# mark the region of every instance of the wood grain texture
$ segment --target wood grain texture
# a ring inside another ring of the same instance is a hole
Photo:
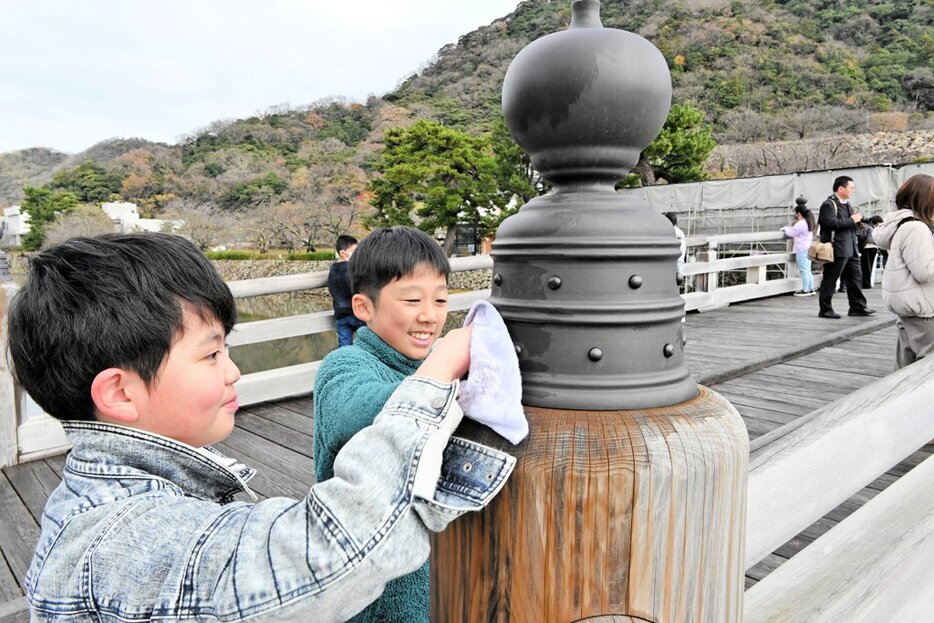
[[[772,622],[822,622],[929,621],[934,600],[934,497],[930,493],[934,486],[934,460],[927,460],[817,540],[809,547],[748,591],[744,619],[745,623]]]
[[[749,507],[747,535],[746,567],[752,566],[776,548],[921,447],[934,436],[934,418],[930,417],[930,406],[934,401],[934,360],[924,359],[838,400],[810,415],[807,422],[757,451],[749,463]]]
[[[518,455],[517,469],[498,498],[485,511],[464,517],[435,538],[432,550],[433,592],[433,621],[570,621],[610,615],[636,617],[650,621],[738,621],[742,610],[743,573],[742,566],[748,436],[736,411],[713,391],[701,387],[697,399],[667,408],[636,411],[592,412],[527,408],[532,434],[512,452]]]
[[[20,594],[18,584],[25,575],[31,561],[35,544],[38,540],[40,531],[36,522],[20,499],[5,474],[0,474],[0,513],[0,551],[2,555],[0,567],[8,567],[10,574],[9,576],[0,568],[0,601],[8,600]],[[12,583],[6,579],[10,577],[15,578]]]

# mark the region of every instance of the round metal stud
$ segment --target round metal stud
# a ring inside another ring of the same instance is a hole
[[[663,348],[663,353],[665,357],[672,357],[674,354],[675,350],[673,345],[669,343],[670,344],[666,344]]]
[[[603,352],[601,348],[594,347],[588,352],[588,356],[590,360],[595,362],[600,361],[603,357]]]
[[[497,273],[493,275],[493,283],[496,287],[501,285],[503,280],[502,275]]]
[[[684,275],[679,273],[676,277],[676,282],[678,286],[683,285],[685,281],[685,277]]]
[[[516,343],[514,345],[514,349],[516,353],[517,356],[521,356],[523,351],[522,347],[520,344]]]
[[[639,275],[632,275],[628,281],[629,286],[633,289],[639,289],[643,284],[643,278]]]
[[[560,277],[556,276],[552,276],[547,280],[547,284],[550,289],[555,290],[559,289],[562,285],[562,281]]]

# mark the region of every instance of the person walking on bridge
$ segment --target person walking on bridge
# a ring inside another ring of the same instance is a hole
[[[920,174],[909,177],[896,192],[895,201],[896,210],[886,215],[883,225],[873,232],[873,237],[879,248],[889,250],[889,259],[882,278],[883,299],[887,307],[898,316],[897,322],[896,369],[901,368],[934,352],[934,236],[931,229],[934,224],[934,176]]]
[[[855,182],[849,176],[839,176],[833,182],[833,193],[821,204],[819,213],[820,237],[821,242],[832,242],[835,261],[824,263],[822,280],[819,290],[819,317],[838,319],[842,316],[833,310],[832,299],[837,281],[842,278],[848,299],[850,316],[868,316],[874,314],[875,310],[868,308],[866,299],[861,290],[862,276],[857,245],[856,231],[863,216],[853,209],[849,200],[855,188]]]

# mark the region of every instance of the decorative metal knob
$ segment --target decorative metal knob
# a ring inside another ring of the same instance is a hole
[[[493,279],[492,280],[494,285],[497,286],[501,286],[503,281],[502,275],[498,273],[493,275]]]
[[[542,37],[525,47],[511,62],[503,82],[503,112],[510,134],[528,154],[534,168],[553,184],[553,192],[534,198],[499,226],[493,246],[494,275],[509,275],[509,280],[494,289],[489,300],[502,315],[513,341],[526,346],[520,361],[524,405],[551,408],[601,410],[653,408],[682,402],[696,397],[698,390],[683,359],[683,351],[671,350],[670,359],[658,360],[658,344],[665,344],[679,327],[685,306],[672,279],[680,249],[667,219],[636,196],[617,193],[614,186],[638,161],[640,154],[662,128],[670,106],[671,80],[665,58],[651,43],[636,34],[601,26],[598,0],[574,0],[570,29]],[[588,344],[602,344],[585,352],[600,366],[582,366],[571,354]],[[552,295],[566,281],[575,296]],[[630,289],[619,287],[625,278]]]
[[[669,358],[673,356],[675,352],[675,348],[672,344],[668,343],[663,348],[663,353],[666,358]]]
[[[600,182],[612,185],[637,163],[641,152],[655,137],[664,124],[670,104],[671,80],[666,60],[659,50],[643,37],[630,32],[602,27],[598,0],[578,0],[573,3],[570,29],[534,40],[513,59],[504,78],[502,97],[504,115],[510,133],[529,155],[534,167],[559,190],[563,183]]]

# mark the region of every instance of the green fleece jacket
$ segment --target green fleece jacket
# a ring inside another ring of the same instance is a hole
[[[371,424],[392,393],[406,377],[413,374],[423,361],[410,359],[399,353],[368,328],[363,328],[358,331],[353,345],[336,349],[326,356],[319,367],[314,386],[314,451],[316,478],[320,482],[333,477],[333,464],[337,453],[354,434]],[[389,582],[380,598],[352,619],[351,623],[429,623],[429,567],[427,561],[419,570]]]

